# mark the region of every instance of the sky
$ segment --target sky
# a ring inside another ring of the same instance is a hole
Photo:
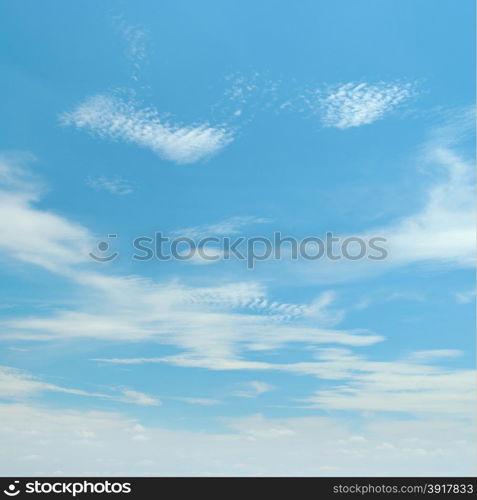
[[[0,7],[1,128],[0,141],[0,422],[0,468],[3,475],[268,476],[467,476],[475,474],[475,206],[474,179],[475,5],[471,0],[353,0],[284,2],[163,0],[81,2],[6,0]],[[147,238],[149,250],[157,233],[171,238],[274,238],[277,233],[300,242],[307,238],[384,238],[385,259],[294,259],[286,244],[280,258],[257,259],[252,267],[212,243],[206,247],[220,258],[138,259],[134,239]]]

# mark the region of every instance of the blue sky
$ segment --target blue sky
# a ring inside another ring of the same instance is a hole
[[[1,59],[0,229],[1,309],[0,411],[3,419],[0,462],[6,475],[471,475],[475,468],[475,440],[472,419],[475,403],[474,145],[473,124],[475,76],[474,3],[433,0],[258,2],[179,1],[67,2],[3,1],[0,12],[5,25],[0,35]],[[167,236],[272,237],[275,231],[299,239],[326,235],[387,238],[388,257],[383,261],[265,260],[249,270],[243,261],[134,261],[132,239],[160,231]],[[88,257],[110,233],[110,250],[120,255],[104,265]]]

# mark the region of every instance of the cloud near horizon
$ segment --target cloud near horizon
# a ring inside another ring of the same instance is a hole
[[[3,425],[0,429],[0,440],[9,453],[0,453],[0,466],[5,475],[17,475],[20,469],[24,475],[65,476],[342,476],[369,476],[369,469],[377,476],[426,476],[472,475],[475,465],[475,456],[473,448],[474,430],[472,424],[447,418],[422,421],[418,419],[364,419],[358,424],[338,417],[316,416],[292,418],[269,418],[261,414],[246,415],[242,417],[222,419],[222,427],[212,432],[184,430],[157,425],[147,425],[120,413],[94,410],[51,408],[20,403],[0,404],[0,415]]]

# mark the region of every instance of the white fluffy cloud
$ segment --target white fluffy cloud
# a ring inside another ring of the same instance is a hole
[[[73,111],[61,114],[61,124],[74,126],[79,129],[84,129],[102,138],[131,143],[147,148],[163,158],[179,163],[192,163],[217,152],[231,142],[232,138],[230,132],[221,127],[213,127],[207,124],[187,126],[174,125],[162,120],[154,109],[150,108],[139,109],[134,103],[110,95],[100,94],[88,98]]]

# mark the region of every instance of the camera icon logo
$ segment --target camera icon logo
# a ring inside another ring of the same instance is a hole
[[[13,497],[19,494],[20,493],[20,489],[17,489],[17,485],[19,484],[19,481],[17,480],[12,483],[3,491],[5,495],[12,497]]]
[[[100,241],[97,246],[98,250],[104,255],[97,255],[90,251],[89,256],[94,260],[98,262],[102,262],[102,263],[111,261],[115,259],[119,254],[118,252],[114,252],[108,255],[103,254],[108,251],[110,246],[107,241]],[[117,234],[108,234],[106,238],[117,238]]]

